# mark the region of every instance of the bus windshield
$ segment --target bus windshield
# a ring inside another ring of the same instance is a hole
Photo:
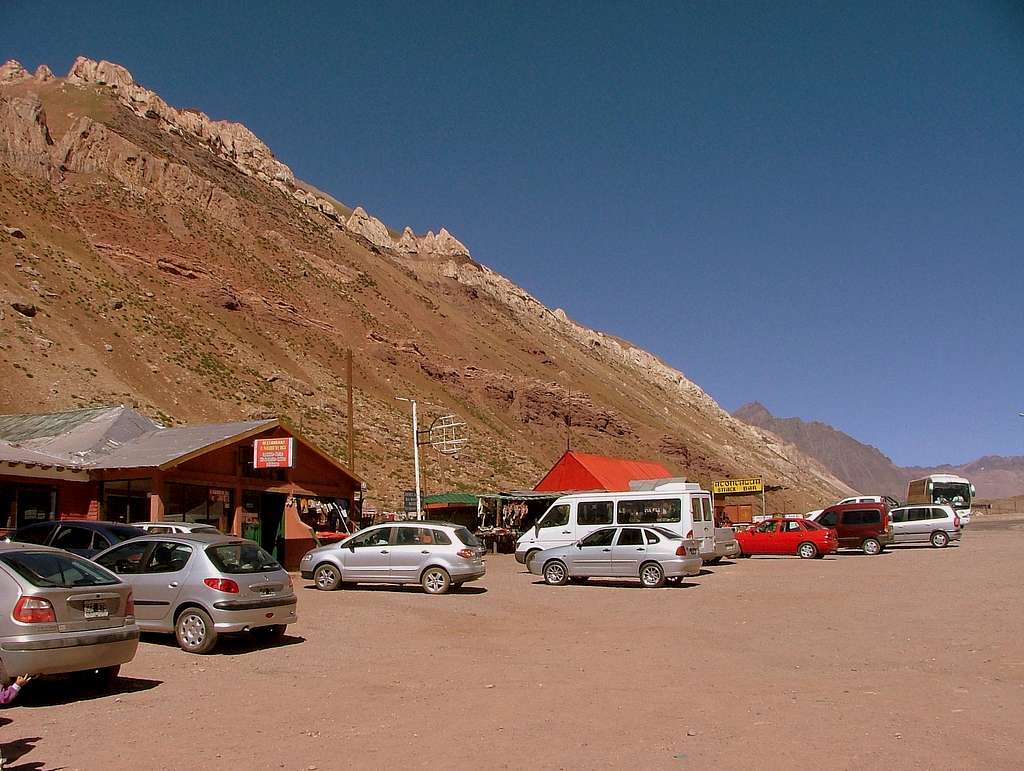
[[[934,482],[932,489],[932,501],[936,504],[946,504],[954,506],[956,508],[970,508],[971,502],[971,492],[969,484],[961,483],[944,483]]]

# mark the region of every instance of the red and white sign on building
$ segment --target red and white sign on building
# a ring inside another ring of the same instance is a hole
[[[257,469],[262,468],[289,468],[294,466],[294,437],[286,438],[270,438],[254,440],[254,454],[253,467]]]

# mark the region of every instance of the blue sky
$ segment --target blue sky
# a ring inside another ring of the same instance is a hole
[[[1024,376],[1020,340],[1024,309],[1024,6],[1010,1],[803,2],[583,3],[304,3],[187,3],[103,2],[60,6],[7,0],[0,29],[0,56],[65,72],[77,54],[120,62],[171,103],[247,124],[301,177],[351,205],[361,204],[391,225],[423,231],[444,225],[469,246],[476,257],[581,322],[634,341],[686,373],[729,409],[759,399],[778,415],[824,420],[881,449],[901,464],[963,462],[984,454],[1024,454]]]

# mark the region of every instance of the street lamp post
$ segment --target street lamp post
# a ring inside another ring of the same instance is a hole
[[[419,448],[419,437],[417,413],[417,402],[414,398],[398,397],[394,398],[401,401],[410,402],[412,406],[412,432],[414,463],[416,502],[416,519],[422,519],[421,491],[420,475]]]

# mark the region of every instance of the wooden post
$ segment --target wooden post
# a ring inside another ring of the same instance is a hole
[[[151,482],[151,489],[149,497],[149,521],[156,522],[164,521],[165,515],[165,504],[166,486],[163,472],[158,471],[154,473]]]
[[[354,444],[354,410],[353,387],[353,360],[352,351],[349,347],[347,351],[346,361],[347,401],[348,441],[348,465],[350,471],[355,472]]]

